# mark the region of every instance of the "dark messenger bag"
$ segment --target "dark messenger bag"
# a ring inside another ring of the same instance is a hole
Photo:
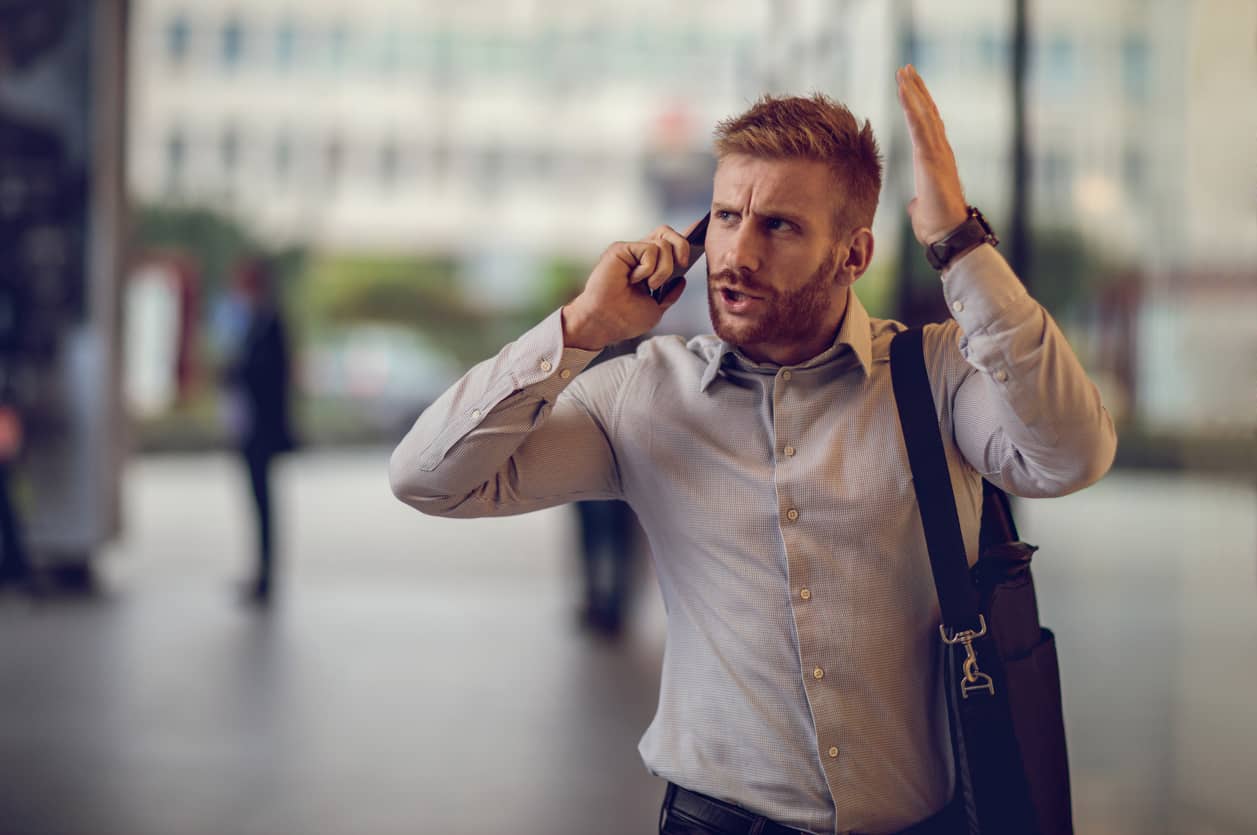
[[[1029,560],[1037,547],[1019,541],[1006,494],[984,480],[979,561],[969,568],[923,354],[922,330],[914,329],[897,334],[891,345],[892,380],[943,620],[940,631],[944,644],[944,681],[956,768],[957,790],[963,800],[969,835],[1073,835],[1069,777],[1058,665],[1053,633],[1041,626]]]

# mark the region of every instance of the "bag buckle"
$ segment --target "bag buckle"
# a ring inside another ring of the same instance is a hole
[[[990,676],[979,670],[975,651],[972,644],[973,641],[986,635],[988,630],[984,615],[979,613],[979,630],[964,630],[955,632],[949,637],[945,624],[939,627],[943,642],[947,645],[963,644],[966,654],[963,664],[964,677],[961,682],[961,696],[966,699],[970,693],[984,690],[993,696],[995,692],[994,683]]]

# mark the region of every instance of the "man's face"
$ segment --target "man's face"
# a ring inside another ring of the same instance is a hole
[[[846,286],[851,283],[839,266],[844,242],[835,239],[835,181],[825,163],[799,159],[773,160],[734,154],[722,158],[716,170],[713,191],[712,216],[706,239],[709,307],[715,334],[742,349],[751,359],[793,364],[821,353],[832,341],[846,307]]]

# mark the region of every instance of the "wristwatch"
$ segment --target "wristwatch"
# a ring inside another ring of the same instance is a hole
[[[988,243],[996,247],[999,241],[981,212],[975,206],[967,206],[968,217],[965,221],[940,240],[925,247],[927,260],[934,269],[941,271],[959,254],[980,243]]]

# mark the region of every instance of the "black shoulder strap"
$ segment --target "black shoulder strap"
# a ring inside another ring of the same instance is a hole
[[[913,329],[898,333],[892,341],[890,353],[893,390],[899,415],[944,624],[950,630],[977,630],[979,625],[977,594],[970,580],[965,548],[923,353],[923,330]]]

